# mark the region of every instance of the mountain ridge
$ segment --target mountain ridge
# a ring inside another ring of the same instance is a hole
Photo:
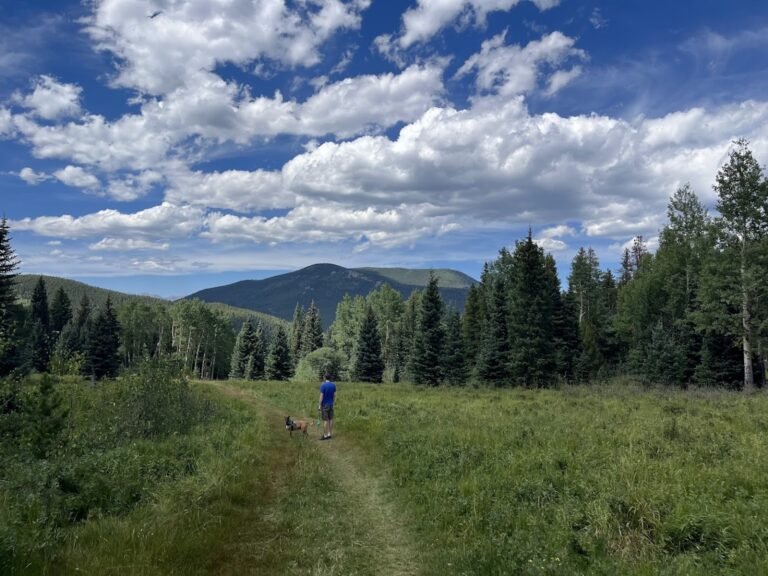
[[[258,311],[291,321],[297,304],[306,308],[313,302],[320,308],[323,327],[327,328],[333,321],[337,305],[345,294],[364,296],[386,283],[406,298],[415,290],[425,287],[431,271],[437,276],[441,294],[447,305],[463,310],[469,286],[478,282],[461,272],[448,269],[437,270],[396,268],[350,268],[328,263],[317,263],[295,271],[258,280],[243,280],[194,292],[184,298],[196,298],[208,302],[219,302],[240,308]],[[451,286],[441,286],[440,279],[445,278]],[[412,283],[401,282],[397,279],[403,279]]]

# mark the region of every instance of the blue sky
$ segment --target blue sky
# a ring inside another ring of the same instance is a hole
[[[322,261],[352,266],[452,267],[478,278],[484,263],[532,229],[534,237],[556,257],[562,280],[578,247],[594,246],[604,267],[616,268],[622,247],[641,234],[652,246],[664,221],[667,198],[686,181],[713,208],[712,182],[734,138],[747,137],[759,162],[768,162],[768,5],[758,0],[675,2],[536,0],[123,0],[0,2],[0,208],[9,220],[23,272],[66,276],[115,289],[173,297],[244,278],[260,278]]]

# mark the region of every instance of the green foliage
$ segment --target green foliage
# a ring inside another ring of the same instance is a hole
[[[301,359],[291,380],[302,382],[316,382],[322,380],[325,374],[330,374],[332,379],[336,380],[342,377],[345,360],[342,353],[330,347],[322,347],[308,354]]]
[[[139,504],[153,499],[162,485],[196,472],[200,453],[211,440],[210,435],[195,428],[210,423],[216,414],[211,403],[189,388],[178,368],[162,362],[151,362],[119,381],[105,380],[96,388],[79,380],[57,379],[47,375],[26,379],[5,379],[0,382],[0,454],[4,464],[0,471],[0,569],[3,574],[44,573],[46,564],[56,564],[62,541],[73,527],[85,521],[127,514]]]
[[[110,298],[108,297],[104,307],[96,316],[89,334],[87,345],[86,369],[88,373],[98,380],[107,377],[114,377],[117,373],[120,365],[119,354],[119,332],[120,328],[115,311],[112,307]]]
[[[438,281],[436,276],[432,275],[428,284],[421,297],[413,340],[413,354],[411,358],[410,367],[413,380],[416,384],[424,384],[434,386],[439,384],[443,377],[441,361],[445,336],[443,324],[443,304],[438,287]]]
[[[510,341],[507,323],[508,313],[505,282],[502,278],[489,276],[484,281],[484,289],[490,293],[487,305],[487,317],[478,359],[477,372],[481,381],[497,387],[506,385],[510,379],[509,363],[510,359]]]
[[[460,314],[455,310],[452,309],[447,312],[444,352],[443,357],[443,368],[445,372],[445,379],[448,384],[456,386],[465,384],[468,377],[466,347],[465,347]]]
[[[279,327],[275,334],[270,346],[265,365],[265,375],[268,380],[287,380],[293,373],[291,358],[287,335],[283,329]]]
[[[50,309],[50,328],[52,333],[57,336],[72,318],[72,310],[71,301],[61,285],[56,291]]]
[[[356,345],[355,372],[354,378],[359,381],[368,382],[381,382],[385,366],[382,356],[382,349],[378,323],[372,307],[367,305],[365,316],[358,335],[358,340]]]
[[[303,319],[303,324],[300,341],[300,358],[323,346],[323,335],[322,322],[320,312],[314,301],[312,301]]]
[[[508,329],[511,343],[509,357],[510,375],[515,382],[520,385],[541,387],[552,386],[556,368],[554,344],[553,321],[554,298],[558,297],[551,285],[551,275],[546,271],[544,252],[534,243],[530,231],[528,236],[523,242],[517,242],[512,259],[512,266],[509,285],[509,310]]]

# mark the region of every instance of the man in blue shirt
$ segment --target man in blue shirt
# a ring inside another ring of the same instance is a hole
[[[330,380],[331,376],[327,373],[324,377],[325,380],[320,387],[320,396],[318,410],[320,410],[324,424],[324,433],[321,440],[331,439],[332,435],[333,422],[334,404],[336,389],[335,383]]]

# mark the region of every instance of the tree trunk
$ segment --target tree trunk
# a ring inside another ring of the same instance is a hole
[[[749,301],[749,294],[747,285],[746,270],[746,260],[745,241],[742,241],[741,268],[742,311],[743,346],[744,368],[744,392],[749,393],[754,392],[755,388],[752,361],[751,338],[751,319]]]

